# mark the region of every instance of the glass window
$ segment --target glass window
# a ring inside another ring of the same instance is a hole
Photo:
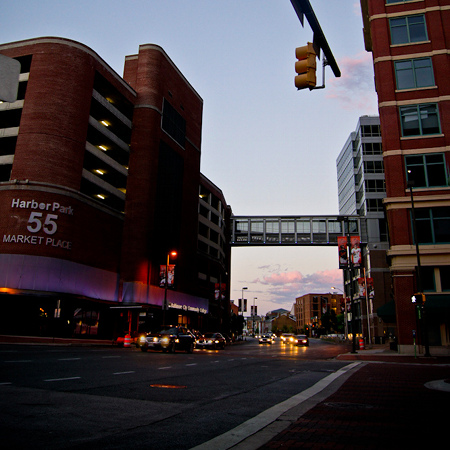
[[[425,244],[429,244],[450,243],[450,207],[443,207],[441,208],[425,208],[415,209],[416,223],[418,242]]]
[[[166,99],[164,99],[163,108],[162,129],[170,135],[181,147],[185,147],[186,131],[186,121],[175,109]]]
[[[440,127],[437,104],[423,104],[419,105],[403,106],[399,108],[402,132],[403,137],[412,136],[438,134],[440,133]]]
[[[414,16],[410,16],[394,18],[390,19],[391,42],[393,45],[397,44],[401,44],[419,42],[427,40],[427,34],[425,20],[425,15],[416,15]]]
[[[447,172],[444,154],[425,154],[423,155],[405,156],[405,163],[407,174],[407,181],[412,181],[414,187],[425,187],[448,186]]]
[[[450,266],[440,266],[439,269],[441,283],[441,287],[442,291],[450,291]]]
[[[422,58],[416,59],[398,61],[394,62],[397,86],[397,89],[405,89],[418,88],[430,86],[434,86],[434,79],[431,58]]]

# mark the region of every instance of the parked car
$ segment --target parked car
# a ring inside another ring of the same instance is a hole
[[[293,345],[304,346],[309,346],[309,340],[307,336],[305,335],[295,335],[294,337],[293,335],[292,341],[291,341]]]
[[[150,349],[157,350],[161,350],[164,352],[174,352],[177,350],[183,350],[189,353],[193,352],[195,344],[195,337],[189,330],[183,327],[172,327],[156,333],[150,333],[140,338],[140,343],[141,351],[145,352]]]
[[[272,344],[273,342],[272,336],[270,334],[267,334],[260,336],[259,340],[259,344]]]
[[[226,344],[226,340],[222,334],[220,333],[205,333],[202,338],[198,339],[195,345],[199,348],[210,348],[215,349],[219,348],[223,349],[224,348]]]

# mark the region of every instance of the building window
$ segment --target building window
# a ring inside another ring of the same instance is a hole
[[[364,173],[384,173],[383,161],[372,161],[368,160],[370,161],[364,161]]]
[[[163,110],[162,125],[162,129],[177,142],[180,146],[184,148],[185,144],[186,134],[186,122],[185,120],[166,99],[164,99]]]
[[[391,35],[391,42],[393,45],[411,43],[425,41],[427,40],[427,33],[424,15],[415,15],[413,16],[391,18],[389,22]]]
[[[441,290],[444,291],[450,291],[450,266],[440,266],[439,269],[441,285]]]
[[[425,135],[440,134],[440,127],[437,104],[422,104],[420,105],[402,106],[399,108],[402,132],[402,137]]]
[[[435,244],[450,243],[450,207],[442,207],[440,208],[425,208],[415,209],[417,236],[418,242],[424,244]]]
[[[410,1],[414,1],[412,0],[386,0],[387,5],[388,4],[401,3],[405,3]]]
[[[394,63],[395,69],[397,88],[398,90],[406,89],[421,88],[423,87],[434,86],[434,79],[431,58],[421,58],[419,59],[414,59],[397,61]]]
[[[438,153],[440,154],[428,154],[409,156],[405,156],[405,164],[407,177],[407,181],[413,182],[413,187],[425,187],[448,186],[448,178],[444,154]]]

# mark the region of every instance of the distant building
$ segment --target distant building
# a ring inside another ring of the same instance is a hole
[[[337,159],[337,171],[339,206],[339,214],[344,215],[360,215],[366,230],[367,242],[362,242],[362,255],[363,261],[362,268],[353,271],[352,289],[356,312],[356,333],[361,333],[368,342],[369,336],[372,342],[379,342],[385,338],[395,334],[395,324],[390,316],[378,317],[377,312],[378,308],[383,306],[391,301],[391,281],[389,269],[386,259],[386,253],[388,249],[388,233],[383,201],[386,196],[385,179],[382,150],[382,143],[379,116],[361,116],[358,121],[356,130],[350,134]],[[366,277],[373,286],[370,296],[361,295],[359,279]],[[350,282],[348,273],[343,271],[344,278],[345,296],[349,303],[350,295]],[[350,307],[347,302],[347,314]]]
[[[333,311],[336,316],[342,313],[344,309],[343,296],[339,294],[328,293],[324,294],[310,293],[297,298],[294,306],[295,310],[296,324],[298,331],[314,337],[319,335],[322,327],[322,316]]]
[[[449,53],[450,31],[450,2],[431,0],[400,1],[396,0],[361,0],[366,50],[372,53],[380,119],[386,187],[385,209],[389,226],[389,249],[387,255],[392,276],[394,297],[390,307],[396,316],[398,348],[400,352],[413,351],[414,342],[418,343],[420,353],[431,349],[430,354],[449,353],[450,339],[450,151],[450,60]],[[413,304],[411,299],[414,293],[424,293],[427,297],[424,305]],[[416,342],[412,331],[416,330]]]
[[[17,102],[0,104],[0,293],[2,300],[0,333],[110,338],[125,333],[136,333],[139,328],[159,328],[163,323],[186,325],[196,329],[227,331],[231,312],[229,300],[230,265],[229,222],[231,211],[220,189],[200,173],[203,100],[161,47],[152,44],[140,45],[138,54],[126,56],[123,78],[114,72],[93,50],[78,42],[54,37],[33,39],[0,45],[0,53],[18,60],[22,64]],[[165,290],[165,269],[168,261],[174,284]],[[173,249],[178,253],[175,258],[168,256]]]

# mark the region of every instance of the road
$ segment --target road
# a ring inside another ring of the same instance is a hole
[[[311,340],[310,348],[286,346],[279,341],[271,345],[259,345],[256,340],[250,339],[246,342],[217,351],[195,350],[193,354],[182,353],[170,354],[155,352],[141,352],[138,348],[39,346],[2,344],[0,348],[0,430],[5,448],[64,449],[120,449],[124,448],[160,450],[189,449],[220,435],[312,386],[323,378],[345,366],[346,362],[334,360],[335,355],[348,351],[347,347]]]

